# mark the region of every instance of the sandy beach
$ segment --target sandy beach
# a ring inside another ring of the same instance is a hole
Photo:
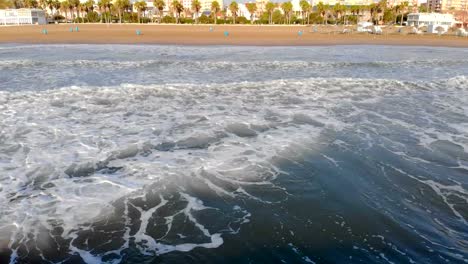
[[[261,46],[316,45],[390,45],[468,47],[468,38],[452,36],[423,35],[401,34],[397,33],[378,35],[363,33],[341,34],[343,28],[331,26],[319,28],[318,32],[314,32],[312,26],[282,26],[218,25],[214,26],[206,25],[185,25],[127,24],[61,24],[56,25],[12,26],[0,26],[0,43],[35,43],[50,44],[54,43],[101,44],[167,44],[190,45],[257,45]],[[70,32],[70,28],[79,26],[79,32]],[[47,29],[47,35],[41,33],[42,29]],[[137,29],[141,31],[141,35],[136,34]],[[225,31],[229,32],[229,36],[225,36]],[[300,30],[303,34],[299,35]]]

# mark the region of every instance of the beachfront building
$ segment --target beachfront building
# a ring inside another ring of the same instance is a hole
[[[419,27],[423,26],[436,25],[451,27],[455,24],[455,20],[452,14],[429,13],[409,13],[407,22],[409,26]]]
[[[359,5],[369,5],[375,2],[372,0],[315,0],[310,4],[316,5],[320,2],[324,3],[322,4],[333,6],[337,4],[348,6]]]
[[[303,19],[303,14],[302,9],[300,4],[301,0],[293,0],[291,1],[293,8],[293,13],[300,18]],[[311,1],[306,1],[310,4],[309,5],[313,6],[314,4],[313,0]]]
[[[434,12],[440,12],[452,10],[455,11],[467,11],[468,9],[468,0],[427,0],[427,6],[429,11]]]
[[[0,10],[0,25],[10,25],[31,24],[47,24],[46,16],[44,10],[38,9],[34,9],[22,8],[20,9],[12,9]]]
[[[251,17],[251,13],[248,10],[245,3],[239,3],[238,6],[239,11],[238,9],[237,15],[240,17],[246,17],[249,21]],[[228,11],[228,14],[229,12],[232,17],[232,12]],[[255,13],[254,15],[254,20],[256,20]]]
[[[257,14],[255,14],[259,17],[261,17],[261,16],[265,11],[266,13],[266,4],[270,1],[268,0],[255,0],[256,5],[257,9]]]
[[[408,10],[411,12],[417,13],[418,12],[418,8],[420,5],[419,1],[417,0],[388,0],[387,3],[387,7],[392,8],[402,4],[405,2],[408,2],[408,6],[407,10]]]
[[[202,13],[204,11],[211,11],[211,7],[212,3],[214,0],[200,0]],[[224,5],[224,4],[223,0],[217,0],[218,4],[219,2],[220,7],[223,7]]]

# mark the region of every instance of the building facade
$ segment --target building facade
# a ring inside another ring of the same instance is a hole
[[[407,22],[409,26],[419,27],[423,26],[436,25],[446,26],[450,27],[454,25],[455,24],[455,20],[453,15],[452,14],[430,13],[409,13]]]
[[[314,6],[321,2],[326,5],[328,4],[329,5],[333,6],[337,4],[349,6],[354,5],[369,5],[375,2],[372,0],[315,0],[311,2]]]
[[[47,24],[46,16],[44,10],[38,9],[32,9],[22,8],[20,9],[12,9],[0,10],[0,25],[11,25],[32,24]]]
[[[467,11],[468,9],[468,0],[427,0],[427,5],[428,11],[433,12],[454,11]]]

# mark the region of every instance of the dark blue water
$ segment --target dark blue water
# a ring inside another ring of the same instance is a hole
[[[75,45],[23,46],[2,45],[0,49],[0,263],[467,263],[468,256],[468,49],[368,46],[307,47],[211,47]]]

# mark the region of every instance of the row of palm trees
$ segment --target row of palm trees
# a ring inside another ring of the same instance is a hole
[[[99,0],[96,6],[93,0],[89,0],[82,4],[79,0],[13,0],[16,2],[6,2],[11,0],[0,0],[0,7],[6,7],[13,4],[17,7],[41,8],[50,10],[52,15],[63,14],[79,21],[84,21],[87,16],[97,8],[100,14],[100,21],[109,23],[116,16],[121,23],[125,13],[131,12],[133,8],[137,11],[138,21],[141,22],[141,14],[148,10],[146,2],[142,0],[134,3],[133,7],[129,0]],[[320,16],[324,24],[327,24],[330,19],[338,23],[348,24],[348,17],[358,17],[365,12],[369,13],[373,23],[390,22],[397,23],[397,18],[400,17],[400,23],[403,23],[403,16],[408,10],[409,5],[408,2],[404,2],[391,8],[388,7],[387,0],[381,0],[380,2],[367,5],[363,5],[345,6],[338,3],[332,6],[319,2],[316,6],[312,6],[307,0],[301,0],[299,4],[301,9],[300,14],[302,18],[302,23],[310,24],[311,15],[314,13]],[[270,2],[265,3],[264,10],[258,10],[258,6],[254,3],[246,3],[246,7],[250,14],[250,22],[253,23],[256,14],[263,13],[267,16],[269,25],[273,23],[273,18],[274,12],[280,12],[283,17],[282,21],[286,24],[292,23],[294,13],[292,4],[290,1],[279,3]],[[222,8],[218,1],[214,0],[211,4],[211,13],[216,24],[217,22],[217,14],[222,13],[225,20],[227,15],[227,9],[231,14],[232,22],[235,23],[238,16],[239,6],[236,1],[231,2],[226,8]],[[173,0],[170,4],[170,9],[175,19],[175,23],[179,23],[182,13],[186,11],[180,0]],[[158,16],[159,24],[163,19],[163,14],[166,4],[164,0],[154,0],[153,4]],[[199,16],[202,6],[200,0],[193,0],[190,12],[194,13],[195,23],[199,22]]]
[[[315,7],[305,0],[301,0],[299,4],[301,9],[300,13],[303,18],[302,23],[310,24],[310,16],[314,11],[321,16],[323,23],[327,23],[327,22],[331,16],[336,23],[340,21],[344,24],[347,24],[347,17],[352,16],[357,17],[361,15],[365,12],[369,12],[373,22],[378,24],[382,22],[390,22],[386,18],[390,17],[395,20],[391,22],[397,23],[396,18],[400,17],[400,23],[403,23],[404,14],[408,11],[409,3],[407,2],[403,2],[391,8],[388,8],[387,0],[381,0],[380,2],[369,5],[358,5],[346,6],[338,3],[333,6],[319,2]],[[293,4],[289,1],[287,2],[279,3],[267,2],[265,6],[265,11],[268,15],[268,23],[272,25],[274,11],[281,9],[284,16],[284,24],[290,24],[293,13]],[[257,5],[254,3],[247,3],[246,7],[251,15],[250,19],[253,24],[254,15],[257,10]],[[239,7],[235,1],[229,5],[229,9],[233,15],[233,21],[235,22],[236,15]],[[390,14],[386,17],[386,12]]]

